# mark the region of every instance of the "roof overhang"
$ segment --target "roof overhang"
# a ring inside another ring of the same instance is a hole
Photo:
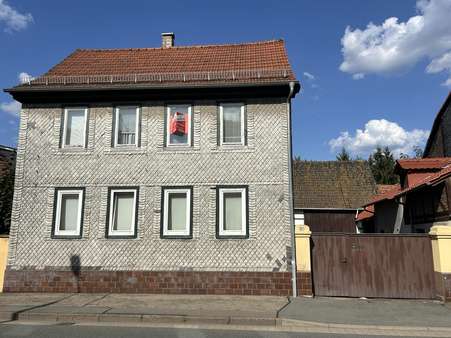
[[[290,90],[289,82],[250,83],[229,83],[204,85],[200,84],[147,85],[143,84],[133,86],[116,84],[111,85],[81,86],[61,86],[57,87],[39,86],[21,86],[3,90],[12,95],[15,100],[26,104],[39,103],[58,103],[58,104],[106,102],[125,102],[149,100],[184,100],[230,98],[288,97]],[[300,85],[298,81],[290,81],[295,84],[293,98],[300,90]]]

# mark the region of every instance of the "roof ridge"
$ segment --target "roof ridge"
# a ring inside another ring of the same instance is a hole
[[[160,47],[149,47],[127,48],[78,48],[73,52],[82,51],[98,52],[113,51],[126,51],[149,50],[172,50],[177,49],[200,48],[222,47],[235,46],[240,46],[255,45],[268,44],[280,42],[284,43],[284,39],[274,39],[270,40],[263,40],[250,42],[232,43],[217,44],[197,45],[193,45],[175,46],[166,48]]]

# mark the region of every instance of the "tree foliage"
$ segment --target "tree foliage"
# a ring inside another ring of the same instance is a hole
[[[374,153],[370,155],[368,161],[370,165],[374,178],[377,184],[395,184],[399,182],[399,178],[394,172],[396,162],[393,155],[388,147],[382,148],[378,146]]]
[[[347,150],[343,147],[340,152],[340,153],[337,154],[336,159],[338,161],[349,161],[351,160],[351,156]]]

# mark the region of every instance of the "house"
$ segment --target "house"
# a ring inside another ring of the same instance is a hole
[[[398,160],[394,170],[400,176],[400,183],[392,186],[374,196],[370,202],[364,205],[364,209],[358,216],[357,221],[364,227],[372,230],[368,232],[387,233],[428,233],[433,224],[449,224],[451,209],[451,181],[449,173],[451,162],[451,91],[434,120],[430,135],[427,141],[422,159],[402,159]]]
[[[9,232],[11,216],[11,212],[13,196],[14,184],[14,178],[16,155],[16,149],[9,147],[0,145],[0,234],[6,234]]]
[[[291,100],[301,88],[294,75],[282,40],[222,45],[175,46],[173,33],[164,33],[161,48],[115,49],[78,49],[43,75],[6,91],[22,104],[18,150],[15,200],[12,219],[9,257],[5,280],[5,291],[88,292],[126,292],[214,294],[261,294],[290,295],[295,288],[293,247],[291,177]]]
[[[376,191],[376,185],[369,164],[365,161],[294,161],[293,172],[295,220],[296,224],[307,224],[313,233],[318,232],[342,232],[353,233],[357,232],[355,218],[362,205],[369,201]]]
[[[424,152],[423,157],[427,158],[430,157],[451,157],[451,91],[438,113],[433,123],[430,135],[426,144]]]
[[[396,162],[395,171],[400,177],[400,184],[376,196],[364,206],[365,210],[373,213],[373,217],[364,217],[363,213],[359,214],[358,220],[362,222],[373,222],[373,232],[380,233],[428,233],[432,226],[439,224],[445,225],[449,224],[451,212],[451,156],[442,158],[402,159]]]

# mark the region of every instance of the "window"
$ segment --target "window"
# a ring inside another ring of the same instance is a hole
[[[163,202],[162,210],[163,208],[162,219],[162,237],[171,237],[192,238],[191,229],[192,195],[192,187],[180,187],[176,188],[163,188]]]
[[[87,108],[65,108],[63,121],[64,120],[62,141],[61,145],[63,148],[68,147],[85,147],[86,139],[87,113]]]
[[[53,237],[81,237],[82,218],[83,210],[83,199],[84,189],[56,189],[55,194],[55,200],[56,204],[54,218]]]
[[[166,128],[166,146],[191,146],[191,106],[187,105],[173,105],[167,107]]]
[[[217,235],[219,238],[224,237],[248,238],[247,213],[247,187],[227,187],[227,188],[218,188],[218,205],[219,209],[218,214],[218,224]]]
[[[245,136],[244,105],[240,103],[225,103],[220,106],[220,144],[243,145],[245,144]]]
[[[124,107],[117,107],[115,114],[115,126],[114,145],[117,146],[138,146],[139,132],[139,107]]]
[[[137,213],[137,198],[138,188],[129,189],[123,188],[119,188],[117,189],[110,189],[109,198],[108,232],[106,237],[119,237],[134,238],[136,235]]]

